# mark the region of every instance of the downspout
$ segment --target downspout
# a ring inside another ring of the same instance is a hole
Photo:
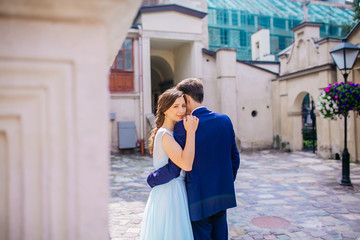
[[[141,25],[137,25],[137,27],[139,31],[139,83],[140,103],[140,145],[141,155],[145,155],[144,136],[144,114],[143,95],[143,65],[142,46],[142,29]]]

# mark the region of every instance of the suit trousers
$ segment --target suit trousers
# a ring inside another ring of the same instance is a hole
[[[191,222],[193,231],[194,239],[197,240],[228,240],[228,231],[226,214],[226,210],[224,210],[220,212],[211,216],[205,218],[198,221],[193,221]]]

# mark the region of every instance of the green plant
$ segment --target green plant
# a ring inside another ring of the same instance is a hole
[[[340,117],[349,115],[349,111],[354,111],[360,114],[360,84],[355,84],[351,82],[346,83],[339,83],[341,84],[336,83],[332,85],[331,84],[326,88],[322,92],[318,99],[317,108],[322,118],[336,119],[338,115]]]

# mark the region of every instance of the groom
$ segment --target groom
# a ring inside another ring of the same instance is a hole
[[[231,121],[228,116],[211,111],[202,106],[203,96],[203,85],[198,79],[190,78],[182,81],[175,87],[184,93],[187,105],[187,112],[195,116],[199,119],[199,125],[196,132],[195,145],[195,156],[192,170],[186,173],[186,186],[188,198],[190,216],[195,240],[228,240],[228,232],[226,216],[226,209],[231,208],[236,206],[236,200],[234,187],[234,183],[240,162],[239,154],[235,142],[235,135]],[[181,169],[170,160],[168,164],[149,175],[147,181],[151,187],[166,183],[179,176]],[[186,133],[182,120],[174,126],[174,138],[184,149],[186,137]]]

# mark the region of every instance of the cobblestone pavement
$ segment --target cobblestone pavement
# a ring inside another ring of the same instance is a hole
[[[316,155],[301,152],[287,153],[272,151],[262,151],[250,153],[240,153],[241,163],[237,178],[235,183],[238,207],[228,210],[229,236],[231,240],[284,239],[321,239],[325,240],[336,239],[360,239],[360,164],[351,164],[351,179],[354,187],[346,187],[339,184],[341,177],[341,161],[320,159]],[[146,183],[146,176],[153,170],[150,156],[128,155],[112,156],[110,177],[111,198],[109,206],[109,232],[112,240],[127,239],[139,239],[140,226],[146,202],[151,189]]]

